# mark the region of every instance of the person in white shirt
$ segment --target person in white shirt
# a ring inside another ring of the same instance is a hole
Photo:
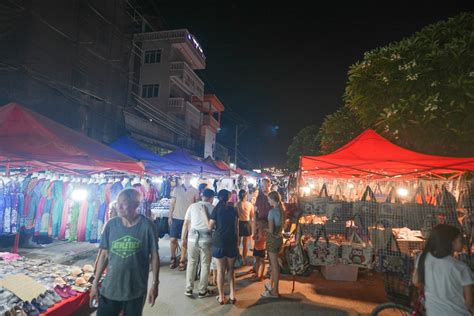
[[[413,280],[414,284],[424,291],[426,300],[425,305],[427,316],[445,316],[449,315],[470,316],[474,311],[474,307],[472,293],[472,286],[474,283],[474,278],[471,269],[464,263],[458,260],[453,257],[454,253],[462,251],[463,247],[462,235],[459,229],[453,226],[444,224],[440,224],[433,228],[424,250],[416,262]]]
[[[190,184],[191,180],[191,175],[188,174],[184,176],[184,183],[178,186],[172,191],[171,196],[172,198],[170,206],[169,222],[170,232],[169,234],[170,238],[170,243],[171,257],[170,268],[174,269],[178,266],[177,263],[176,253],[179,239],[185,240],[186,236],[181,236],[186,212],[190,205],[200,200],[199,191]],[[181,258],[179,264],[179,270],[183,272],[186,268],[186,247],[183,246],[181,250]]]
[[[198,297],[202,298],[209,295],[208,287],[208,283],[211,259],[212,232],[208,227],[208,222],[203,211],[206,211],[209,217],[213,209],[212,202],[216,193],[209,189],[205,189],[202,194],[202,201],[190,205],[186,213],[183,227],[182,236],[188,236],[187,240],[183,239],[183,245],[188,249],[188,259],[186,277],[186,286],[185,295],[189,297],[193,297],[194,282],[196,274],[196,270],[199,259],[201,259],[200,266],[201,267],[198,293]]]

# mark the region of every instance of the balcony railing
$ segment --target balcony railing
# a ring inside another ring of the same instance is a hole
[[[180,81],[180,84],[185,85],[189,90],[193,92],[194,95],[202,99],[204,92],[204,83],[191,68],[186,62],[172,62],[170,70],[170,76]]]
[[[149,32],[137,34],[133,37],[135,41],[169,41],[185,59],[191,64],[193,69],[204,69],[206,66],[206,58],[200,45],[194,36],[186,29],[179,29],[177,30],[173,30],[154,32]]]
[[[205,126],[209,126],[217,130],[218,129],[220,128],[220,124],[219,123],[214,117],[207,115],[205,115],[203,119],[203,125]]]

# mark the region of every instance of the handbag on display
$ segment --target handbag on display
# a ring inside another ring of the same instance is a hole
[[[359,235],[355,232],[353,232],[348,242],[344,242],[341,247],[342,249],[342,254],[341,256],[343,263],[350,265],[369,269],[373,268],[373,256],[374,252],[372,247],[370,244],[363,242]],[[354,241],[354,237],[355,238],[357,242]]]
[[[295,241],[295,245],[289,244],[283,248],[284,253],[284,257],[290,273],[294,275],[301,275],[305,274],[308,270],[309,266],[308,257],[303,248],[301,244],[301,229],[300,224],[297,224]]]
[[[370,240],[375,251],[377,251],[383,249],[387,249],[389,246],[389,244],[393,235],[392,228],[385,223],[381,221],[379,221],[373,226],[369,227],[369,232]]]
[[[353,215],[355,219],[358,218],[356,225],[362,231],[366,231],[368,227],[373,225],[376,221],[376,216],[379,205],[376,201],[375,195],[369,186],[367,186],[362,196],[360,201],[353,202]]]
[[[327,200],[325,208],[325,215],[329,218],[338,218],[342,220],[342,221],[346,221],[352,218],[352,210],[351,203],[346,202],[344,195],[343,195],[341,186],[337,184],[332,200]]]
[[[316,197],[313,196],[301,198],[300,201],[300,205],[302,209],[304,214],[309,214],[322,215],[326,214],[326,205],[330,200],[331,202],[331,198],[328,194],[326,183],[322,185],[319,195]]]
[[[414,261],[412,257],[400,251],[399,245],[394,235],[392,233],[387,249],[378,249],[376,256],[376,269],[378,272],[394,274],[404,279],[410,279]],[[393,246],[395,246],[396,250],[392,250]]]
[[[403,227],[404,222],[403,218],[404,214],[403,213],[403,209],[402,205],[400,201],[396,196],[395,188],[391,186],[389,193],[386,197],[385,201],[379,205],[376,220],[377,218],[377,222],[381,221],[385,223],[391,227]]]
[[[327,236],[324,226],[321,230],[320,234],[317,235],[315,240],[309,241],[307,247],[308,251],[309,263],[314,266],[333,265],[337,263],[339,256],[339,245],[334,242],[330,242]],[[325,240],[319,240],[322,236]]]
[[[373,192],[374,194],[375,200],[380,203],[382,203],[386,201],[388,197],[388,194],[384,194],[382,191],[381,187],[379,183],[377,183]]]
[[[402,227],[406,227],[412,230],[421,230],[423,226],[425,219],[431,216],[435,216],[438,208],[434,206],[427,203],[423,188],[420,184],[416,190],[415,194],[411,202],[403,204],[403,223]]]

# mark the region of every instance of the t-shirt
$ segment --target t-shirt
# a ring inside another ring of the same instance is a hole
[[[239,216],[239,220],[242,221],[250,221],[250,215],[253,211],[254,207],[250,202],[244,201],[240,201],[242,202],[237,203],[237,209]]]
[[[187,211],[185,216],[185,220],[190,220],[190,230],[209,231],[207,223],[207,219],[203,213],[202,209],[204,208],[207,210],[209,217],[214,207],[210,203],[202,201],[191,204]],[[188,240],[194,240],[194,235],[190,234],[189,233]]]
[[[426,310],[428,316],[463,315],[470,316],[471,314],[465,304],[463,287],[469,285],[474,284],[473,274],[470,268],[464,263],[450,256],[439,259],[428,253],[425,260],[425,284],[424,288],[426,300]]]
[[[146,295],[149,274],[150,254],[158,252],[158,235],[155,226],[152,221],[145,217],[140,215],[139,221],[132,227],[124,227],[121,217],[116,217],[110,220],[105,227],[101,240],[100,248],[108,251],[108,270],[101,290],[101,294],[108,299],[119,301],[125,301],[135,299]]]
[[[231,206],[227,206],[226,208],[214,208],[211,214],[210,218],[216,222],[216,228],[213,234],[213,246],[220,248],[229,248],[237,246],[237,230],[238,216],[237,212],[235,208]]]
[[[171,198],[175,198],[176,201],[173,216],[174,219],[184,220],[187,210],[191,204],[199,200],[199,191],[195,188],[191,186],[187,187],[181,185],[176,187],[171,194]]]
[[[256,209],[258,213],[258,219],[263,220],[267,220],[269,209],[270,211],[271,207],[268,200],[268,196],[266,195],[261,191],[260,191],[257,198],[255,205]]]
[[[277,208],[273,208],[269,211],[268,216],[268,222],[269,222],[273,221],[275,230],[274,231],[275,234],[280,233],[281,229],[281,214],[279,209]]]

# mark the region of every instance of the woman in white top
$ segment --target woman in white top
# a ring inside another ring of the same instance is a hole
[[[462,251],[463,247],[461,232],[456,227],[444,224],[440,224],[433,228],[424,250],[422,254],[418,258],[414,275],[414,284],[424,291],[426,300],[425,306],[428,316],[452,316],[463,315],[470,316],[474,310],[472,294],[472,284],[474,284],[473,274],[470,268],[464,263],[454,258],[453,253]]]
[[[239,217],[239,231],[240,243],[242,243],[242,258],[245,265],[248,249],[249,243],[251,239],[252,234],[252,230],[251,221],[253,221],[254,215],[254,208],[253,204],[247,201],[247,192],[244,190],[239,190],[239,201],[236,206]]]

